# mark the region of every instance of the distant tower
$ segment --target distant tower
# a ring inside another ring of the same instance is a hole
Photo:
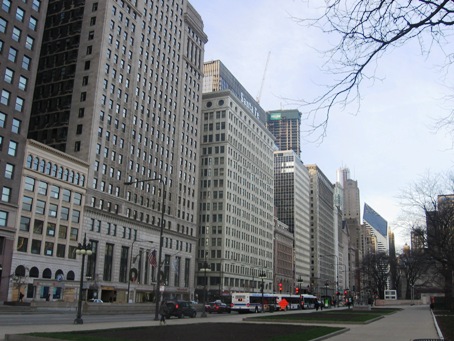
[[[299,158],[301,155],[300,136],[301,114],[298,110],[276,110],[267,112],[267,129],[275,136],[277,145],[280,150],[294,150]]]
[[[389,247],[388,236],[389,238],[388,229],[388,224],[386,220],[382,217],[366,203],[364,205],[363,222],[371,233],[371,235],[375,238],[376,242],[375,248],[375,252],[389,252]]]

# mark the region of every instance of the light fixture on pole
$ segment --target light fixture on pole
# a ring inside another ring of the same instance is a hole
[[[163,233],[165,224],[164,220],[165,208],[165,201],[166,197],[165,188],[165,184],[162,178],[154,178],[150,179],[138,180],[129,182],[125,182],[124,185],[129,185],[141,183],[146,182],[159,181],[162,186],[162,192],[161,194],[162,198],[161,217],[160,226],[159,249],[157,269],[157,280],[155,293],[156,301],[155,312],[155,316],[154,320],[157,321],[159,320],[160,293],[161,277],[162,254],[163,240]]]
[[[264,310],[264,279],[267,278],[267,277],[266,273],[262,270],[262,271],[259,275],[260,280],[261,278],[261,311],[263,314]]]
[[[199,270],[204,272],[204,306],[203,311],[201,317],[207,317],[206,310],[206,305],[208,304],[207,299],[207,272],[211,271],[211,268],[208,267],[208,262],[207,264],[206,256],[207,252],[205,252],[203,267]]]
[[[79,294],[76,319],[74,320],[74,324],[83,324],[82,313],[82,302],[83,284],[83,280],[85,264],[85,255],[89,256],[92,254],[91,245],[90,243],[87,244],[86,238],[86,234],[84,235],[83,244],[79,243],[75,253],[78,255],[82,255],[82,261],[80,277],[79,290]]]
[[[148,241],[134,240],[132,243],[131,247],[129,263],[129,268],[128,272],[129,276],[128,278],[127,297],[128,303],[133,303],[130,296],[130,288],[132,272],[132,267],[133,251],[134,243],[137,242],[146,242],[153,243],[153,241]]]

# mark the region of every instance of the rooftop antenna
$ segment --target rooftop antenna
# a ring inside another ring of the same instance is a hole
[[[266,74],[267,69],[270,57],[271,51],[268,52],[268,53],[266,62],[265,67],[261,84],[259,92],[256,98],[257,103],[260,104],[260,101],[262,93],[265,80]]]

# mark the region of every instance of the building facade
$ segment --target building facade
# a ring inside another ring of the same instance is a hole
[[[19,214],[18,207],[21,201],[20,190],[30,112],[32,104],[31,96],[35,82],[42,36],[47,8],[47,1],[36,0],[24,1],[14,1],[6,0],[1,3],[0,14],[0,73],[2,80],[0,102],[0,188],[1,192],[0,207],[0,302],[7,300],[7,295],[14,271],[11,265],[17,223]]]
[[[105,300],[113,299],[119,302],[153,300],[157,281],[157,268],[147,261],[162,244],[161,283],[164,288],[163,297],[192,298],[194,291],[194,279],[199,182],[198,177],[203,52],[207,38],[203,31],[203,23],[199,15],[187,1],[112,0],[104,1],[67,1],[49,0],[34,94],[28,137],[90,164],[86,180],[87,188],[82,226],[92,247],[93,255],[88,257],[85,277],[97,282],[93,294]],[[161,214],[164,214],[164,237],[160,242]]]
[[[300,131],[301,121],[301,113],[297,110],[274,110],[267,112],[267,127],[276,139],[276,143],[279,150],[293,150],[299,158],[301,156],[301,135]]]
[[[232,292],[259,290],[260,274],[266,274],[263,280],[265,292],[272,292],[273,270],[273,238],[274,224],[273,207],[274,203],[273,176],[273,159],[274,139],[264,125],[264,111],[220,61],[205,62],[205,73],[202,112],[202,124],[200,196],[198,254],[197,290],[199,299],[204,298],[204,290],[208,291],[208,297],[227,295]],[[203,271],[207,266],[211,271],[207,272]]]

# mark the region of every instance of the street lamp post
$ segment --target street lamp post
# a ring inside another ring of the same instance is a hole
[[[322,302],[322,304],[326,304],[325,303],[328,297],[327,292],[329,284],[329,281],[326,281],[325,284],[325,302]]]
[[[259,275],[260,280],[261,278],[261,311],[263,314],[264,310],[264,279],[267,278],[266,273],[262,270],[262,271]]]
[[[76,319],[74,320],[74,324],[83,324],[82,313],[82,300],[83,284],[83,280],[85,264],[85,255],[89,256],[92,254],[91,245],[90,243],[87,244],[86,238],[86,234],[84,235],[83,244],[79,243],[75,253],[78,255],[82,255],[82,260],[80,278],[79,289],[79,293]]]
[[[207,271],[211,271],[211,270],[208,266],[208,264],[206,260],[206,252],[205,254],[203,266],[204,267],[199,270],[204,272],[204,305],[201,317],[207,317],[206,311],[207,299]]]
[[[134,240],[132,243],[131,247],[129,265],[129,269],[128,273],[129,275],[128,280],[127,295],[128,303],[134,303],[131,301],[130,292],[130,288],[132,272],[132,265],[133,253],[133,249],[135,242],[146,242],[153,243],[153,241],[148,241]]]
[[[159,249],[157,269],[157,278],[156,289],[155,298],[156,296],[155,316],[154,320],[157,321],[159,320],[160,293],[161,275],[162,256],[163,240],[163,233],[165,224],[164,220],[165,208],[165,200],[166,196],[165,189],[165,184],[161,177],[157,178],[147,179],[142,180],[138,180],[129,182],[125,182],[124,185],[129,185],[141,183],[146,182],[159,181],[162,186],[162,202],[161,213],[160,230],[159,245]]]

